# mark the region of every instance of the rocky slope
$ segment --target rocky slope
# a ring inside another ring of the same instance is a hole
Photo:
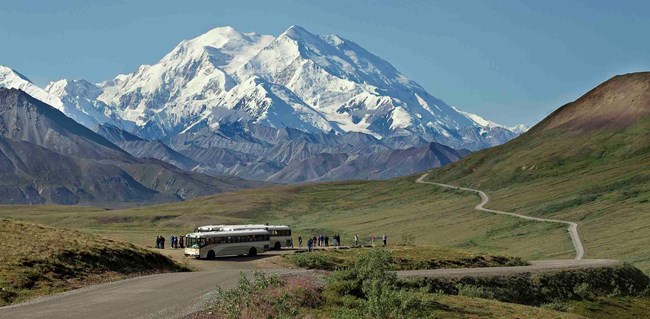
[[[201,174],[186,172],[166,163],[153,159],[139,159],[132,156],[106,139],[67,117],[63,113],[19,90],[0,88],[0,173],[3,177],[0,183],[0,202],[8,204],[34,204],[47,203],[70,204],[93,204],[115,206],[136,202],[173,201],[256,185],[236,178],[213,178]]]

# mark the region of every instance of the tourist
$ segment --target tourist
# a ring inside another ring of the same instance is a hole
[[[307,240],[307,252],[311,252],[312,247],[312,243],[313,243],[311,238]]]
[[[355,234],[354,239],[355,246],[358,246],[358,238],[359,240],[358,234]]]
[[[384,233],[382,237],[383,241],[383,246],[386,247],[387,245],[387,235],[385,234]]]
[[[371,235],[371,244],[373,248],[375,246],[374,242],[375,240],[375,236],[373,235]]]
[[[302,246],[302,238],[300,234],[299,234],[298,238],[299,248],[303,247]]]
[[[160,249],[164,249],[165,241],[165,240],[164,236],[160,236]]]
[[[325,241],[325,246],[328,247],[329,247],[329,236],[326,235],[324,239]]]
[[[181,249],[184,249],[184,238],[181,236],[179,236],[178,239],[180,246]]]

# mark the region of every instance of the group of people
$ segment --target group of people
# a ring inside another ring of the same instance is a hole
[[[329,240],[330,238],[326,235],[318,234],[320,235],[315,236],[312,238],[308,238],[306,243],[307,251],[311,252],[313,247],[329,247]],[[334,235],[332,239],[333,239],[333,247],[341,246],[341,239],[340,235]],[[354,238],[354,246],[359,246],[359,235],[355,233]],[[381,238],[383,242],[383,247],[387,246],[387,235],[383,234]],[[303,239],[301,235],[298,235],[298,242],[300,248],[303,244]],[[374,248],[375,245],[375,240],[377,239],[373,234],[370,238],[371,243]]]
[[[182,236],[176,236],[172,234],[170,237],[170,248],[184,248],[184,237]],[[156,239],[156,248],[160,249],[164,249],[166,239],[164,237],[159,235]]]
[[[330,247],[330,237],[327,235],[320,234],[308,239],[306,244],[308,251],[312,251],[312,247]],[[341,246],[341,236],[337,234],[331,238],[333,242],[333,246],[336,247]],[[303,239],[301,235],[298,235],[298,241],[299,247],[302,247]]]

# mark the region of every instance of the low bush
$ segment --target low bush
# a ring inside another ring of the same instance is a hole
[[[277,275],[268,276],[259,270],[252,274],[252,280],[241,272],[237,286],[229,291],[218,288],[219,300],[214,309],[221,317],[230,319],[247,318],[295,318],[300,316],[304,309],[318,308],[321,304],[319,287],[307,281],[300,281],[300,277],[293,277],[291,281],[284,281]]]
[[[432,299],[433,295],[422,291],[413,291],[399,287],[396,274],[390,271],[390,265],[391,255],[389,251],[381,249],[367,250],[360,255],[353,265],[346,269],[333,272],[328,281],[323,293],[324,298],[327,304],[336,309],[333,316],[339,318],[408,318],[421,317],[436,304]]]
[[[560,301],[553,301],[551,302],[545,303],[540,306],[541,307],[547,309],[558,311],[567,312],[571,310],[571,308],[566,302]]]
[[[330,255],[315,252],[313,253],[304,253],[292,254],[287,257],[290,263],[291,263],[297,267],[309,269],[331,270],[335,270],[338,266],[339,263],[336,258]]]
[[[458,295],[475,298],[494,299],[494,293],[490,290],[484,287],[471,285],[467,284],[461,284],[457,286]]]
[[[509,276],[484,277],[444,278],[422,278],[401,283],[410,288],[424,288],[431,292],[444,292],[445,294],[475,296],[483,298],[489,297],[500,301],[539,306],[548,303],[570,300],[582,300],[613,295],[620,296],[641,296],[647,294],[650,280],[642,271],[630,265],[625,264],[620,266],[605,268],[579,269],[537,274],[525,274]]]

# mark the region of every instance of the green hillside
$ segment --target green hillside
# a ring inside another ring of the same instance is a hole
[[[479,152],[444,168],[431,171],[428,180],[479,188],[491,194],[493,208],[538,216],[551,217],[579,222],[579,229],[586,247],[586,258],[604,258],[617,257],[635,263],[646,270],[650,269],[650,252],[647,248],[650,244],[650,167],[650,73],[636,73],[613,78],[574,102],[564,106],[522,136],[507,144]]]

